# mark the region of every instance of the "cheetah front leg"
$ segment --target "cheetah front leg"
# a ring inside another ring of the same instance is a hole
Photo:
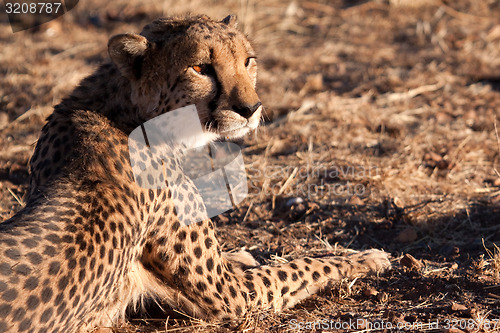
[[[294,260],[288,263],[277,266],[263,266],[245,271],[244,283],[247,288],[255,290],[256,299],[249,306],[259,307],[261,303],[264,308],[270,308],[276,311],[291,307],[300,301],[312,295],[331,281],[338,281],[346,278],[373,273],[382,272],[391,266],[386,252],[372,249],[344,257],[334,256],[317,259],[311,258],[303,258]]]
[[[142,263],[159,282],[154,284],[156,289],[151,291],[175,308],[179,308],[196,317],[208,320],[226,320],[240,317],[249,311],[260,309],[272,309],[276,311],[292,306],[325,286],[328,282],[358,275],[381,271],[390,267],[387,253],[377,250],[369,250],[346,257],[327,257],[319,259],[306,258],[294,260],[288,263],[277,266],[260,266],[244,270],[230,262],[221,253],[211,220],[180,227],[178,222],[173,224],[169,239],[162,243],[153,241],[147,246],[148,250],[142,258]]]

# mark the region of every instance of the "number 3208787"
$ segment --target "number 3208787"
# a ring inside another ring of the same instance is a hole
[[[35,2],[21,3],[17,2],[13,3],[7,2],[5,4],[7,14],[56,14],[60,11],[61,3],[41,2]]]

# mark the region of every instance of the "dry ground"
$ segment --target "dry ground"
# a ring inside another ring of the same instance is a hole
[[[339,325],[360,319],[366,324],[355,327],[359,332],[374,331],[384,325],[406,325],[406,331],[443,331],[450,325],[468,332],[490,330],[500,316],[500,257],[497,246],[500,242],[500,175],[498,171],[500,144],[497,121],[500,111],[500,0],[403,0],[379,1],[315,0],[309,1],[267,0],[164,2],[114,1],[103,4],[96,0],[85,0],[66,15],[39,28],[13,34],[3,13],[0,23],[0,221],[20,210],[28,183],[27,162],[44,120],[56,103],[106,58],[106,42],[110,35],[126,31],[137,32],[154,17],[190,12],[223,18],[229,12],[238,14],[241,28],[253,38],[260,54],[259,92],[267,110],[266,124],[256,135],[243,141],[251,194],[238,209],[216,219],[225,249],[246,248],[263,264],[309,255],[340,253],[374,247],[392,252],[395,269],[381,277],[344,281],[281,314],[261,313],[249,315],[243,328],[253,332],[288,332],[299,322],[321,321]],[[117,332],[224,331],[228,328],[199,323],[171,312],[169,318],[151,308],[150,315],[134,315]],[[400,260],[406,252],[418,261]],[[317,325],[312,331],[322,331]]]

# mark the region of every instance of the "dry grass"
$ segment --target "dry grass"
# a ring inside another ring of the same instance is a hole
[[[0,18],[0,75],[0,219],[5,219],[20,209],[27,186],[27,162],[40,129],[52,106],[106,58],[106,42],[111,34],[138,30],[153,17],[194,12],[221,18],[231,12],[239,15],[240,28],[252,36],[259,52],[259,92],[267,110],[266,123],[256,136],[245,139],[244,150],[251,194],[241,207],[218,218],[224,249],[247,248],[261,263],[292,259],[299,256],[338,253],[372,247],[388,249],[396,259],[408,252],[422,262],[422,270],[411,270],[397,264],[393,272],[376,279],[345,281],[279,315],[268,313],[249,314],[241,328],[250,331],[288,332],[292,318],[302,321],[363,319],[407,323],[451,319],[491,320],[500,316],[499,254],[500,142],[497,131],[500,106],[500,2],[494,0],[424,1],[296,1],[276,0],[160,2],[116,1],[103,4],[92,0],[81,2],[74,11],[40,29],[13,34],[4,18]],[[145,315],[137,315],[116,332],[227,331],[223,325],[210,325],[171,313],[152,312],[155,321],[144,321]],[[454,310],[453,303],[461,304],[466,309]]]

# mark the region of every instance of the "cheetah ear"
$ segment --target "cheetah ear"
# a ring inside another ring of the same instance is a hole
[[[229,26],[233,28],[237,28],[237,19],[236,15],[232,15],[232,14],[224,18],[221,22],[222,22]]]
[[[148,40],[143,36],[135,34],[121,34],[112,37],[108,43],[108,52],[112,60],[117,66],[122,74],[124,76],[130,79],[139,79],[141,75],[143,58],[149,45]]]

